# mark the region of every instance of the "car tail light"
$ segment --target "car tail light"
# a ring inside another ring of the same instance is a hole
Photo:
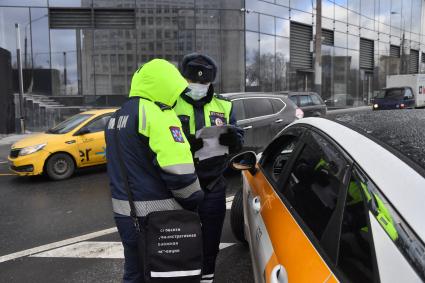
[[[299,119],[303,118],[304,116],[304,112],[299,108],[297,108],[295,112],[295,116]]]
[[[400,104],[400,108],[402,109],[406,107],[405,106],[404,104]]]

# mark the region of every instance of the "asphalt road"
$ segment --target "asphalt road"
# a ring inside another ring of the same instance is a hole
[[[119,237],[114,228],[114,224],[107,178],[105,167],[100,167],[79,171],[69,181],[53,182],[44,177],[19,177],[10,175],[5,162],[9,151],[9,145],[0,145],[0,282],[120,282],[123,271],[123,261],[121,253],[116,251],[119,247]],[[228,210],[221,243],[225,243],[217,259],[216,282],[253,282],[248,248],[236,242],[230,230]],[[234,176],[229,179],[227,196],[232,196],[239,185],[240,177]],[[2,262],[6,255],[10,255],[15,259]]]

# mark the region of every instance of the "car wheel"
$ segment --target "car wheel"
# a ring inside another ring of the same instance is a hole
[[[46,168],[46,172],[49,178],[53,180],[63,180],[68,178],[73,174],[75,169],[75,165],[73,159],[68,154],[62,153],[59,153],[52,155],[48,160],[45,167]]]
[[[243,202],[243,194],[242,190],[239,190],[234,197],[233,202],[231,208],[230,218],[231,226],[232,231],[237,240],[244,244],[247,244],[244,233],[244,223]]]

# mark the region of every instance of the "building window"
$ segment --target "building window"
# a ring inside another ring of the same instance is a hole
[[[390,45],[390,55],[391,57],[400,58],[400,46],[392,45]]]

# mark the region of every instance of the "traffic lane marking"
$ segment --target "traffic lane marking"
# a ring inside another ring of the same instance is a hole
[[[85,241],[47,251],[32,255],[30,257],[55,258],[91,258],[114,259],[124,259],[124,250],[121,242],[103,242],[89,241]],[[220,250],[227,248],[235,244],[236,243],[220,243]]]
[[[79,236],[64,240],[56,242],[25,250],[6,255],[0,257],[0,263],[8,261],[17,259],[22,257],[29,256],[34,254],[43,252],[61,247],[84,241],[117,232],[117,227],[111,228],[95,232]]]
[[[107,229],[87,234],[60,241],[21,251],[6,255],[0,257],[0,263],[32,255],[37,254],[69,245],[95,238],[110,234],[117,232],[117,227]],[[226,209],[230,209],[234,196],[226,197]]]

